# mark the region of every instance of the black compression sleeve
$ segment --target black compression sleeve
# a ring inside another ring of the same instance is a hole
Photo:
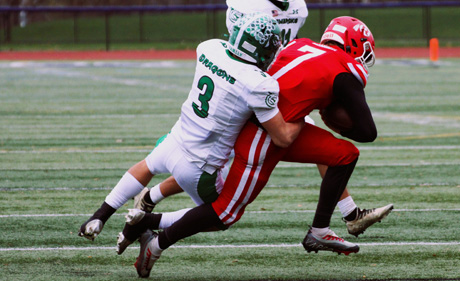
[[[348,164],[340,166],[329,167],[327,170],[323,180],[321,184],[320,195],[312,226],[314,227],[321,228],[328,227],[330,224],[331,217],[338,202],[342,194],[345,189],[349,179],[352,174],[358,159],[355,159],[354,161]]]
[[[222,229],[224,229],[223,225],[218,216],[215,212],[213,208],[211,203],[207,203],[196,207],[184,214],[184,216],[169,227],[159,234],[159,244],[160,248],[165,249],[182,239],[207,230],[210,228],[215,227]]]
[[[370,110],[365,98],[364,90],[362,84],[350,73],[341,73],[334,79],[333,90],[334,98],[344,106],[353,123],[353,128],[348,131],[341,132],[342,136],[346,137],[358,142],[371,142],[375,140],[377,136],[377,130]]]

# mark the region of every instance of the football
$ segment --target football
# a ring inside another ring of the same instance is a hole
[[[353,128],[353,124],[351,119],[348,113],[345,109],[341,104],[333,101],[330,105],[320,111],[321,117],[326,126],[327,126],[333,131],[338,133],[349,130]]]

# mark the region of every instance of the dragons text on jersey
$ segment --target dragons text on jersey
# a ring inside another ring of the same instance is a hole
[[[205,54],[201,54],[201,56],[199,58],[199,62],[201,63],[213,73],[211,74],[214,74],[229,82],[230,84],[234,84],[235,82],[235,78],[230,75],[229,75],[227,71],[214,64],[213,62],[208,59],[207,59]]]

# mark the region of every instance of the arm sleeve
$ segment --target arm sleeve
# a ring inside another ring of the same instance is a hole
[[[345,108],[353,123],[353,128],[348,131],[340,132],[342,136],[343,136],[358,142],[371,142],[375,140],[377,136],[377,130],[369,107],[366,101],[363,86],[351,73],[341,73],[334,79],[333,90],[334,98],[340,102]]]

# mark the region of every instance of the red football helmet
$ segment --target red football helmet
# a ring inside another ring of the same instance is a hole
[[[342,16],[333,19],[328,26],[322,36],[320,43],[323,44],[329,41],[333,41],[343,45],[345,51],[367,68],[373,66],[375,62],[375,57],[374,52],[375,44],[373,36],[371,32],[363,22],[355,18],[346,16]]]

